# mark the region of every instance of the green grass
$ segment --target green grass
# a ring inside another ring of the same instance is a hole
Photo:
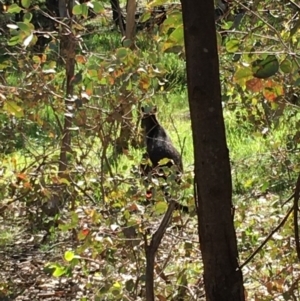
[[[15,225],[11,226],[5,225],[6,226],[2,225],[0,227],[0,247],[3,246],[3,247],[14,242],[17,236],[19,235],[21,228]]]

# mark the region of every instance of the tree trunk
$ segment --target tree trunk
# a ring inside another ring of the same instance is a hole
[[[69,16],[68,24],[69,28],[62,26],[61,43],[61,55],[65,63],[66,73],[66,88],[65,109],[64,122],[63,133],[60,156],[59,169],[60,173],[64,172],[67,168],[68,164],[68,155],[71,151],[71,131],[70,129],[72,125],[72,112],[68,109],[72,106],[70,106],[69,100],[73,94],[73,86],[71,82],[74,77],[75,65],[75,60],[76,38],[73,33],[71,29],[72,29],[72,16],[73,0],[68,0],[66,5],[66,0],[59,0],[59,7],[60,17],[64,17]]]
[[[126,29],[125,33],[127,41],[128,40],[130,40],[130,48],[133,49],[136,47],[134,41],[136,33],[136,23],[135,19],[136,7],[136,0],[127,0],[127,6],[126,25]]]
[[[119,27],[122,35],[123,37],[125,34],[125,27],[124,18],[122,14],[119,2],[119,0],[110,0],[111,6],[112,8],[113,20],[116,26]]]
[[[229,155],[226,143],[225,129],[221,101],[221,91],[219,77],[219,69],[213,0],[182,0],[182,7],[187,67],[188,93],[191,116],[194,146],[195,166],[195,197],[198,219],[198,231],[204,267],[204,277],[206,300],[211,301],[245,301],[242,274],[239,268],[236,236],[233,222],[232,207],[232,188]]]

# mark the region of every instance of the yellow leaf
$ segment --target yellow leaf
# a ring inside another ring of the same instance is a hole
[[[20,118],[24,116],[24,114],[23,109],[19,106],[18,106],[16,102],[12,101],[5,101],[4,106],[4,110],[18,118]]]

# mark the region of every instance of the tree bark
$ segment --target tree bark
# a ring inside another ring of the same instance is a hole
[[[61,35],[61,55],[65,63],[66,73],[66,88],[65,109],[64,122],[62,142],[60,151],[59,172],[62,173],[67,170],[68,164],[68,153],[71,153],[71,131],[70,129],[72,125],[72,113],[69,108],[71,107],[69,99],[73,96],[73,91],[72,78],[74,78],[75,68],[76,43],[76,38],[72,31],[72,16],[73,0],[59,0],[59,7],[60,17],[64,17],[69,16],[67,22],[68,27],[63,25]]]
[[[182,7],[187,68],[188,92],[194,145],[195,167],[195,197],[198,219],[198,231],[204,267],[204,277],[206,300],[211,301],[245,301],[242,274],[239,268],[236,236],[233,222],[232,207],[232,188],[229,155],[226,142],[225,129],[221,101],[221,92],[219,76],[219,66],[215,25],[214,0],[182,0]]]
[[[135,48],[135,43],[134,41],[136,33],[136,23],[135,19],[136,5],[136,0],[127,0],[127,9],[126,22],[126,26],[125,35],[127,40],[130,40],[130,48],[133,49]]]
[[[119,0],[110,0],[111,6],[112,8],[113,20],[115,24],[115,25],[119,27],[122,35],[123,37],[125,34],[125,27],[124,18],[122,14],[119,2]]]

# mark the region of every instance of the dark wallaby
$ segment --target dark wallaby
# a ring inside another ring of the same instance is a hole
[[[143,115],[142,118],[141,125],[145,132],[147,153],[143,154],[143,162],[140,166],[143,175],[147,175],[152,171],[159,165],[159,161],[166,158],[171,160],[166,164],[161,166],[166,166],[171,167],[172,165],[176,165],[179,171],[183,173],[183,165],[181,155],[173,145],[171,140],[164,129],[159,123],[156,117],[157,110],[155,106],[152,111],[148,112],[142,107],[142,111]],[[186,213],[189,213],[189,208],[176,202],[176,209],[180,210]],[[167,179],[163,172],[155,175]],[[150,160],[153,166],[150,166],[146,160]],[[180,184],[180,177],[175,181]]]
[[[159,123],[156,117],[156,113],[157,111],[156,107],[150,112],[146,113],[144,108],[142,106],[142,111],[143,115],[142,118],[141,125],[145,132],[146,140],[146,144],[147,154],[149,158],[152,163],[152,169],[158,166],[160,160],[166,158],[171,160],[165,165],[170,167],[174,164],[177,166],[180,172],[183,172],[183,167],[181,155],[173,145],[171,140],[164,129]],[[149,165],[143,165],[145,173],[146,173],[152,170],[149,167]]]

